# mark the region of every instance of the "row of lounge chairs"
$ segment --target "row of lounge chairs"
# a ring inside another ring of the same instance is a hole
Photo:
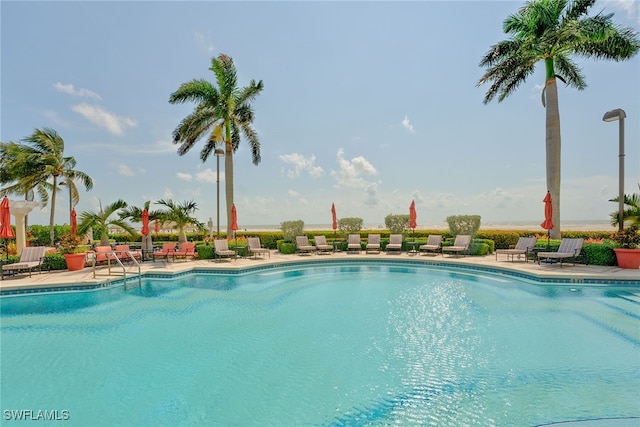
[[[537,241],[537,237],[520,237],[514,248],[504,249],[497,249],[495,252],[497,261],[499,254],[506,255],[508,260],[514,261],[515,256],[519,259],[523,257],[526,263],[531,258],[535,259],[538,263],[551,262],[559,262],[561,267],[565,260],[571,259],[574,265],[579,258],[583,256],[582,247],[585,239],[579,238],[566,238],[562,239],[558,250],[554,252],[548,251],[536,251],[535,248]]]

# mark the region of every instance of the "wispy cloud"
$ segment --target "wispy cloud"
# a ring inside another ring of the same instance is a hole
[[[134,176],[135,174],[131,168],[125,164],[119,164],[117,167],[118,172],[120,175],[127,176]]]
[[[409,119],[407,115],[406,114],[404,118],[402,121],[402,126],[406,129],[411,133],[414,134],[415,132],[413,125],[411,124]]]
[[[640,24],[640,2],[637,0],[610,0],[605,2],[605,6],[615,9],[624,11],[630,19],[634,20]]]
[[[100,95],[88,89],[80,88],[76,89],[73,84],[64,84],[60,82],[56,82],[53,86],[57,91],[68,94],[74,96],[82,97],[86,97],[98,100],[102,99]]]
[[[178,172],[176,173],[176,177],[180,180],[188,182],[192,181],[193,177],[192,174],[188,173]]]
[[[195,31],[194,32],[194,38],[198,44],[202,46],[210,53],[214,51],[215,50],[215,46],[213,44],[211,40],[211,36],[209,32],[206,34],[201,32]]]
[[[314,154],[307,158],[301,154],[295,153],[280,155],[280,160],[287,164],[291,165],[294,168],[285,170],[287,176],[292,179],[299,177],[302,171],[307,171],[309,175],[316,177],[322,176],[324,172],[323,168],[314,164],[316,159]]]
[[[374,166],[366,159],[363,156],[359,156],[352,159],[350,161],[344,158],[344,151],[341,147],[337,153],[337,162],[339,167],[339,171],[332,171],[331,174],[336,180],[338,186],[354,187],[354,188],[367,186],[370,183],[363,178],[364,175],[375,175],[378,173]]]
[[[106,129],[110,133],[116,135],[123,135],[125,127],[134,127],[138,124],[134,120],[126,117],[120,117],[97,106],[84,103],[72,107],[73,111],[81,115],[94,124]]]
[[[206,168],[196,174],[196,180],[200,182],[213,183],[215,183],[217,179],[217,173],[210,168]],[[222,170],[220,173],[220,182],[224,181],[224,173]]]

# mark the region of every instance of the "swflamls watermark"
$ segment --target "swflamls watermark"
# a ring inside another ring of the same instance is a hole
[[[43,410],[23,409],[13,410],[5,409],[3,412],[3,419],[7,421],[65,421],[70,419],[70,412],[66,409],[56,410],[58,409],[50,410]]]

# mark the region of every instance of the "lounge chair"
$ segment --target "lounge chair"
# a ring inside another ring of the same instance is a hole
[[[565,259],[572,258],[574,266],[577,258],[581,255],[584,239],[580,238],[576,238],[572,239],[568,238],[563,238],[557,252],[538,252],[537,255],[538,264],[540,265],[541,259],[559,259],[561,268]]]
[[[418,249],[420,253],[427,254],[425,253],[433,252],[434,254],[441,249],[442,235],[429,235],[426,244],[420,245]]]
[[[123,262],[127,262],[131,261],[132,256],[136,261],[140,261],[142,257],[141,252],[137,251],[132,251],[129,245],[115,245],[115,255]]]
[[[452,246],[443,246],[442,251],[443,257],[445,252],[453,252],[458,254],[468,252],[471,241],[471,235],[457,235]]]
[[[310,254],[315,251],[315,247],[309,244],[308,237],[306,236],[297,236],[296,239],[296,251],[301,255],[306,254]]]
[[[117,257],[111,246],[104,245],[106,246],[96,246],[94,250],[89,253],[89,260],[94,266],[100,264],[110,264],[113,260],[113,264],[117,264],[115,260]]]
[[[195,247],[195,243],[191,242],[183,242],[180,246],[173,254],[174,261],[177,259],[182,258],[186,261],[190,257],[193,259],[196,255]]]
[[[333,253],[333,246],[328,244],[326,240],[326,236],[325,236],[319,235],[321,236],[314,236],[314,242],[316,250],[318,254],[323,254],[321,253],[329,254]]]
[[[391,234],[389,240],[389,242],[385,248],[388,255],[391,251],[396,251],[399,253],[403,252],[402,251],[402,241],[403,239],[401,234]]]
[[[498,259],[498,254],[505,254],[507,257],[507,262],[510,257],[512,262],[514,261],[514,257],[517,256],[519,260],[521,255],[524,255],[525,262],[528,262],[528,256],[532,253],[537,241],[537,237],[520,237],[517,242],[514,248],[504,249],[498,249],[495,251],[496,255],[496,262]]]
[[[216,256],[220,259],[225,258],[229,258],[233,257],[235,259],[237,254],[234,250],[230,250],[228,246],[228,241],[225,239],[215,239],[214,242],[214,248],[215,248],[214,252]]]
[[[270,259],[270,250],[261,246],[260,237],[249,237],[247,239],[248,247],[248,251],[254,255],[254,258],[257,258],[258,255],[263,255],[268,254]]]
[[[162,248],[162,249],[153,252],[152,257],[153,255],[153,261],[156,261],[156,258],[164,259],[164,260],[168,261],[170,255],[172,257],[176,250],[176,243],[163,243]]]
[[[19,260],[17,263],[2,265],[2,269],[0,273],[2,281],[3,280],[5,271],[10,271],[16,274],[20,272],[29,272],[29,277],[31,277],[32,271],[33,269],[38,268],[39,273],[41,272],[41,268],[45,252],[46,252],[46,247],[42,246],[36,246],[32,247],[24,247]]]
[[[380,236],[380,234],[369,234],[367,244],[365,250],[367,254],[371,252],[380,253],[381,246],[380,241],[381,241]]]
[[[347,249],[347,253],[352,253],[350,252],[354,251],[359,254],[361,252],[362,248],[361,243],[361,239],[359,234],[350,234],[348,237]]]

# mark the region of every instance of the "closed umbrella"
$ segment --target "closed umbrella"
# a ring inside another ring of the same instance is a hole
[[[14,234],[13,230],[11,227],[11,217],[9,204],[9,200],[7,196],[5,196],[0,204],[0,238],[5,239],[5,247],[8,260],[8,239],[13,238]]]
[[[413,199],[410,205],[409,212],[410,221],[409,225],[410,229],[411,227],[414,233],[417,226],[417,215],[415,207],[415,202]]]
[[[552,214],[553,210],[552,199],[550,192],[548,191],[543,201],[545,205],[544,208],[544,216],[545,218],[541,225],[542,228],[548,230],[547,249],[548,251],[549,249],[550,230],[554,227],[552,220]]]
[[[77,232],[77,214],[75,210],[76,209],[72,209],[71,214],[71,235],[75,237]]]
[[[142,228],[141,232],[143,236],[142,241],[142,253],[144,254],[153,250],[152,242],[149,229],[149,214],[146,208],[142,212],[141,216],[142,224]],[[143,261],[145,257],[143,256]]]
[[[231,213],[231,228],[234,232],[234,239],[235,241],[237,235],[236,232],[238,230],[237,215],[237,211],[235,205],[236,204],[232,204]],[[237,243],[236,241],[236,245],[237,247]]]
[[[336,211],[334,203],[332,203],[331,211],[332,215],[332,228],[334,231],[334,238],[338,225]]]

